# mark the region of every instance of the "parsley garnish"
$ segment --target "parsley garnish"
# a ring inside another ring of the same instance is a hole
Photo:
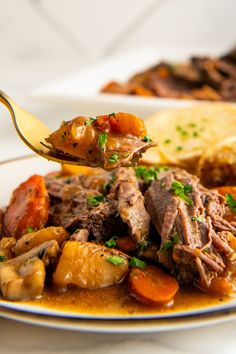
[[[191,216],[191,220],[194,221],[203,222],[204,220],[200,217],[193,216],[192,218]]]
[[[117,239],[119,239],[115,236],[109,239],[109,240],[105,242],[105,245],[109,248],[115,247],[117,244]]]
[[[68,178],[64,180],[64,183],[69,184],[71,184],[72,181],[71,178]]]
[[[232,195],[233,194],[226,194],[226,201],[231,211],[232,210],[234,212],[236,212],[236,201]]]
[[[172,190],[175,194],[175,195],[179,197],[187,203],[188,205],[192,206],[193,204],[192,200],[186,195],[192,192],[193,187],[190,185],[185,185],[178,181],[173,181],[172,184]]]
[[[90,117],[90,118],[85,120],[85,125],[91,126],[96,120],[96,118],[94,118]]]
[[[180,151],[184,148],[181,146],[177,146],[176,149],[178,151]]]
[[[87,203],[93,206],[97,206],[102,202],[104,201],[105,197],[102,195],[97,195],[93,196],[87,197]]]
[[[106,259],[107,262],[112,263],[112,264],[117,266],[122,264],[124,262],[124,258],[117,256],[113,255],[115,256],[110,256],[107,258]]]
[[[185,130],[181,128],[183,127],[177,126],[176,125],[176,130],[180,132],[179,133],[183,136],[187,136],[188,134],[189,133]]]
[[[135,257],[133,257],[129,262],[129,264],[131,267],[135,267],[143,269],[145,269],[146,265],[146,262],[143,261]]]
[[[115,117],[117,115],[113,112],[108,115],[111,116]]]
[[[166,139],[165,141],[164,139],[164,144],[170,144],[171,142],[171,140],[170,139]]]
[[[119,159],[119,155],[115,153],[113,153],[109,159],[108,162],[113,163],[117,162]]]
[[[189,125],[188,126],[192,128],[195,128],[197,126],[196,123],[189,123]]]
[[[107,142],[108,134],[105,132],[101,133],[98,136],[98,144],[101,150],[105,150],[104,149]]]
[[[169,240],[165,242],[162,246],[160,250],[162,252],[172,249],[175,244],[179,243],[179,235],[177,234],[175,235]]]
[[[199,135],[199,133],[195,131],[194,133],[193,131],[193,137],[198,137]]]
[[[144,136],[143,140],[144,142],[148,142],[148,143],[152,141],[152,140],[150,136],[151,135],[148,135]]]
[[[27,229],[27,233],[33,233],[35,231],[32,227],[28,227]]]
[[[0,262],[4,262],[6,259],[7,258],[3,255],[0,255]]]
[[[139,243],[138,244],[138,248],[141,252],[142,251],[151,245],[151,242],[149,241],[143,241]]]
[[[145,182],[149,182],[157,179],[158,175],[158,174],[157,170],[153,167],[149,168],[147,168],[144,166],[139,166],[135,167],[135,172],[137,177],[143,179],[144,179]]]

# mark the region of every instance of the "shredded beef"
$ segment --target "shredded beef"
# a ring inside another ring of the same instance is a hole
[[[174,274],[184,283],[193,282],[205,288],[209,286],[212,278],[216,276],[223,271],[228,260],[232,261],[236,259],[236,254],[227,242],[224,232],[229,232],[236,236],[236,228],[224,219],[225,209],[225,200],[218,192],[205,189],[199,182],[198,178],[189,174],[185,171],[180,169],[170,169],[164,173],[160,179],[153,182],[145,194],[145,204],[152,221],[161,237],[162,241],[158,256],[159,261]],[[192,191],[187,195],[192,201],[192,205],[187,203],[173,192],[172,185],[173,181],[180,181],[183,185],[192,186]],[[178,240],[173,244],[173,239]],[[170,248],[165,246],[169,244]]]
[[[145,208],[144,203],[144,199],[142,194],[139,188],[139,183],[133,168],[126,168],[120,167],[117,171],[115,175],[115,181],[111,189],[109,196],[110,199],[117,200],[117,206],[118,212],[123,222],[128,224],[131,235],[136,242],[141,242],[147,239],[149,234],[150,218]]]

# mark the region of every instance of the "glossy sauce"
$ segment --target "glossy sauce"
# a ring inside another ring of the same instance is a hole
[[[93,290],[75,289],[70,289],[65,292],[59,293],[55,290],[50,289],[46,289],[42,298],[27,303],[38,305],[44,307],[49,307],[54,310],[71,311],[74,313],[100,315],[129,315],[156,314],[173,313],[179,311],[187,311],[193,309],[198,309],[204,307],[220,304],[224,301],[229,301],[230,297],[223,297],[219,295],[215,295],[204,293],[197,289],[183,288],[179,290],[174,299],[173,304],[154,306],[146,305],[139,302],[134,298],[129,295],[126,282],[118,285],[112,286],[106,288]]]

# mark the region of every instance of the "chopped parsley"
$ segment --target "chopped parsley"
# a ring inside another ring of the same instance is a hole
[[[200,217],[193,216],[192,218],[191,216],[191,220],[194,221],[203,222],[204,220]]]
[[[109,248],[116,247],[117,243],[117,239],[119,239],[115,236],[111,238],[105,242],[105,245]]]
[[[177,234],[175,235],[169,240],[165,242],[164,243],[161,248],[160,251],[162,252],[167,251],[171,249],[172,249],[175,244],[179,243],[180,239],[179,241],[179,235]]]
[[[189,133],[180,126],[176,126],[176,130],[184,137],[186,137],[188,134]]]
[[[87,197],[87,203],[92,206],[97,206],[102,202],[104,201],[105,197],[102,195],[97,195],[93,196]]]
[[[71,184],[72,181],[71,178],[68,178],[63,181],[67,184]]]
[[[182,151],[183,149],[183,147],[181,146],[177,146],[176,149],[178,151]]]
[[[27,229],[27,233],[33,233],[35,231],[32,227],[28,227]]]
[[[166,145],[171,143],[171,140],[170,139],[166,139],[165,141],[164,139],[164,144],[166,144]]]
[[[187,125],[191,128],[195,128],[197,126],[196,123],[190,123]]]
[[[192,200],[187,196],[190,192],[192,192],[193,187],[190,185],[185,185],[178,181],[173,181],[172,184],[172,190],[175,194],[175,195],[179,197],[183,200],[189,205],[192,206],[193,204]]]
[[[193,133],[193,137],[198,137],[199,135],[199,133],[195,131]]]
[[[94,118],[90,117],[90,118],[85,120],[85,125],[90,126],[96,121],[96,118]]]
[[[3,255],[0,255],[0,262],[4,262],[6,259],[7,258]]]
[[[135,167],[135,172],[137,177],[143,179],[144,179],[145,182],[149,182],[157,179],[158,175],[158,174],[157,170],[153,167],[149,168],[147,168],[144,166],[139,166]]]
[[[122,264],[124,262],[124,258],[119,256],[113,255],[115,256],[110,256],[106,258],[106,261],[113,264],[114,265],[118,266]]]
[[[116,114],[113,112],[108,115],[111,116],[116,117]]]
[[[148,135],[144,136],[143,140],[144,142],[148,142],[148,143],[152,141],[152,140],[150,136],[151,135]]]
[[[143,241],[139,243],[138,244],[138,249],[141,251],[145,250],[145,249],[151,245],[151,242],[149,241]]]
[[[98,144],[101,150],[105,150],[104,149],[107,142],[108,134],[105,132],[101,133],[98,136]]]
[[[146,262],[143,261],[135,257],[133,257],[129,262],[129,264],[131,267],[135,267],[143,269],[145,269],[146,265]]]
[[[236,212],[236,201],[232,195],[233,194],[226,194],[226,201],[231,211]]]
[[[119,155],[115,153],[113,153],[109,159],[108,162],[110,163],[114,163],[118,161],[119,159]]]
[[[209,253],[210,249],[209,251],[209,248],[206,248],[204,249],[203,250],[204,253]]]
[[[107,183],[104,184],[103,189],[105,193],[108,193],[112,185],[116,179],[116,176],[113,174]]]
[[[136,167],[135,168],[136,178],[142,179],[147,183],[158,179],[158,173],[164,172],[164,171],[168,170],[168,167],[164,166],[156,167],[146,167],[141,165]]]

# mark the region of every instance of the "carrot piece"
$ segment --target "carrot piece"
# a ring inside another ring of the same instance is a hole
[[[175,278],[169,275],[160,269],[154,266],[148,266],[144,269],[134,268],[131,269],[129,280],[131,295],[135,297],[140,301],[144,303],[153,305],[158,304],[163,304],[168,302],[174,297],[177,292],[179,288],[178,283]]]
[[[224,196],[228,195],[226,194],[231,194],[235,200],[236,198],[236,186],[224,186],[216,188],[217,191]],[[225,219],[230,222],[236,222],[236,213],[231,210],[228,207],[224,216]]]
[[[207,290],[209,292],[215,294],[223,295],[227,295],[225,296],[235,293],[236,289],[236,284],[235,280],[228,278],[221,277],[217,277],[212,279],[210,286]]]
[[[147,133],[143,120],[136,116],[132,114],[120,112],[109,116],[111,129],[114,133],[115,132],[122,134],[130,134],[141,138],[145,136]]]
[[[43,228],[46,224],[48,219],[49,199],[44,180],[43,176],[37,175],[33,175],[26,181],[21,184],[18,188],[14,190],[9,205],[6,210],[4,217],[4,226],[5,232],[7,236],[13,236],[19,238],[26,233],[29,228],[36,230]]]
[[[135,250],[136,248],[136,244],[134,240],[129,236],[125,236],[120,238],[117,240],[117,245],[120,250],[124,252],[130,252]]]
[[[219,187],[215,189],[219,191],[218,192],[224,196],[226,196],[226,194],[231,194],[235,200],[236,198],[236,186],[221,186],[223,187]]]

